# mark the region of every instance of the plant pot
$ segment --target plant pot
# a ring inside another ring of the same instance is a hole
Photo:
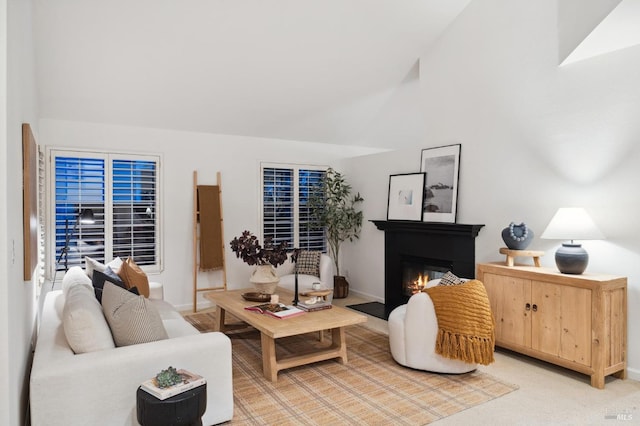
[[[349,291],[349,284],[345,276],[334,276],[334,289],[333,298],[347,298]]]
[[[259,292],[273,295],[279,283],[279,278],[277,275],[273,266],[269,264],[265,265],[258,265],[252,274],[249,280]]]

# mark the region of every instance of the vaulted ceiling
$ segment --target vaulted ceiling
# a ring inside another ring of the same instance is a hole
[[[34,0],[36,59],[40,115],[45,118],[307,141],[350,144],[373,122],[384,104],[415,66],[418,59],[471,0],[86,0]]]

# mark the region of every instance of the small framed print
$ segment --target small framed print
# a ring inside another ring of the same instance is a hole
[[[421,159],[421,172],[426,173],[424,192],[423,211],[422,220],[426,222],[441,222],[456,223],[459,172],[461,145],[456,144],[422,150]]]
[[[418,221],[422,221],[423,199],[425,180],[425,173],[412,173],[410,174],[404,174],[390,175],[389,182],[387,220],[395,220]]]

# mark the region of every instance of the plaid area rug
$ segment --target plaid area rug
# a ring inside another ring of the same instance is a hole
[[[323,425],[327,424],[408,425],[424,425],[507,394],[518,387],[505,383],[485,373],[477,371],[459,375],[434,374],[402,367],[391,358],[387,336],[359,325],[346,328],[348,364],[343,365],[331,360],[281,371],[275,384],[267,381],[263,375],[259,332],[252,331],[231,335],[233,356],[234,416],[230,424]],[[316,333],[280,339],[277,342],[277,355],[296,353],[329,344],[330,334],[320,343]],[[185,314],[186,319],[203,332],[211,331],[215,313]]]

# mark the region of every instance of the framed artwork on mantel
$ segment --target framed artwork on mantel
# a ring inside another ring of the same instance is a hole
[[[461,144],[455,144],[435,148],[423,149],[421,156],[421,171],[426,174],[425,182],[422,220],[426,222],[437,222],[456,223],[456,217]]]
[[[410,174],[404,174],[390,175],[389,182],[387,220],[398,220],[421,221],[422,217],[423,199],[425,180],[425,173],[412,173]]]

